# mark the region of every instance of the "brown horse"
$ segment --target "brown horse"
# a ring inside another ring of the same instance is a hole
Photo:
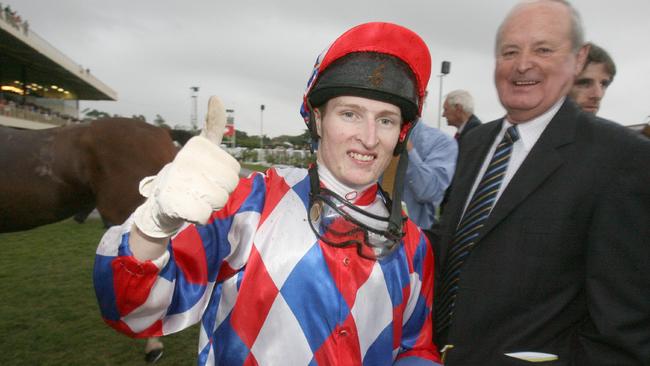
[[[122,118],[109,118],[86,123],[42,130],[19,130],[0,126],[0,233],[24,230],[59,221],[75,215],[85,216],[96,207],[104,220],[114,224],[122,223],[143,200],[138,191],[138,184],[143,177],[156,174],[164,165],[172,160],[177,151],[168,131],[137,120]]]

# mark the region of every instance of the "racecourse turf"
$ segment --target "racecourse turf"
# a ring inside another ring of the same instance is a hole
[[[143,352],[144,340],[130,338],[116,332],[102,321],[93,290],[92,273],[95,249],[104,230],[99,220],[90,220],[81,225],[71,220],[61,222],[18,233],[0,234],[0,365],[146,365]],[[164,338],[165,349],[163,357],[156,365],[195,365],[199,327],[194,326],[184,331]]]

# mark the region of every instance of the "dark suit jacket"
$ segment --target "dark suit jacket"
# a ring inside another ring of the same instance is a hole
[[[476,116],[472,114],[466,123],[457,140],[460,142],[467,133],[474,128],[479,126],[480,124],[481,126],[481,121]]]
[[[497,202],[472,252],[462,266],[454,318],[445,342],[455,346],[447,355],[447,365],[525,365],[530,363],[508,357],[504,353],[529,351],[551,353],[559,356],[559,360],[543,365],[650,365],[650,141],[614,123],[581,112],[573,102],[567,100],[549,124]],[[502,123],[498,120],[476,128],[463,140],[452,191],[442,222],[440,262],[445,263],[450,240],[479,169]]]

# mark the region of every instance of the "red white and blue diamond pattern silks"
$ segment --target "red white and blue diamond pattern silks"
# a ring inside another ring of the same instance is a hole
[[[140,262],[132,257],[128,245],[128,232],[133,222],[107,231],[97,250],[94,277],[96,292],[104,320],[119,331],[138,337],[166,335],[201,322],[198,365],[386,365],[398,360],[415,360],[418,365],[440,360],[432,341],[431,309],[433,294],[433,255],[428,241],[412,222],[408,222],[402,246],[391,256],[380,261],[373,261],[359,257],[355,247],[335,248],[318,241],[306,221],[309,192],[309,179],[305,169],[288,168],[279,170],[271,169],[265,175],[257,173],[241,181],[225,208],[214,213],[211,222],[204,226],[187,225],[172,240],[167,252],[159,260]]]

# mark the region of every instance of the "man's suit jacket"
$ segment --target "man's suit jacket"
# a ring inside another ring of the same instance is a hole
[[[472,114],[466,123],[462,130],[457,139],[460,142],[467,133],[474,128],[479,126],[481,125],[481,121],[476,116]]]
[[[650,142],[614,123],[581,112],[573,102],[567,100],[548,125],[498,200],[470,255],[462,266],[454,316],[444,344],[454,344],[447,356],[447,365],[525,365],[530,363],[509,357],[505,353],[530,351],[557,354],[560,360],[543,365],[650,365]],[[450,241],[480,167],[503,121],[497,120],[477,128],[463,140],[452,191],[442,222],[441,263],[445,263]]]

